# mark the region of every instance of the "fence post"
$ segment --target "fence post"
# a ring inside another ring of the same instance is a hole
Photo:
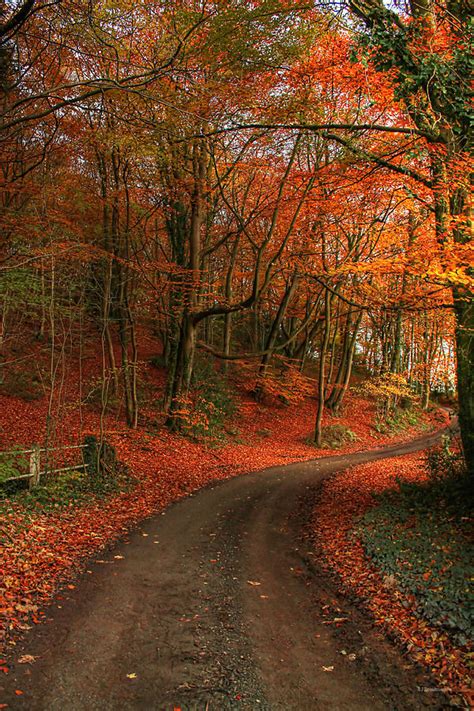
[[[31,489],[39,484],[40,480],[40,451],[38,447],[35,447],[34,451],[30,454],[29,471],[30,476],[29,481],[29,489]]]

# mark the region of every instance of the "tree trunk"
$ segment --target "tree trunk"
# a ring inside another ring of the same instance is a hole
[[[180,336],[176,354],[175,367],[170,375],[172,379],[170,383],[169,402],[167,425],[174,430],[180,429],[182,424],[182,418],[179,412],[183,401],[188,395],[192,379],[197,331],[198,327],[195,320],[195,315],[198,303],[201,279],[200,263],[201,235],[201,229],[203,222],[203,199],[204,183],[206,175],[206,152],[204,144],[200,141],[195,141],[193,148],[193,176],[194,182],[191,200],[191,215],[189,233],[189,260],[188,275],[184,297],[184,306],[181,323]]]
[[[285,293],[281,301],[276,315],[265,343],[264,352],[260,363],[257,378],[257,383],[254,391],[254,395],[257,400],[261,397],[263,382],[265,378],[269,364],[274,352],[279,330],[287,309],[292,299],[298,283],[298,275],[295,273],[291,278],[286,288]]]
[[[469,474],[474,474],[474,382],[473,378],[474,368],[474,301],[458,294],[456,289],[454,302],[456,317],[455,339],[456,343],[459,421],[462,443],[467,466]]]
[[[351,376],[358,331],[362,317],[362,313],[360,313],[355,323],[352,335],[349,341],[347,355],[345,361],[344,373],[343,378],[336,392],[332,405],[333,412],[338,413],[345,395],[349,386]]]
[[[315,428],[314,441],[316,446],[320,447],[322,442],[322,425],[325,397],[325,362],[329,341],[331,326],[331,296],[329,290],[326,290],[325,299],[325,325],[321,348],[318,384],[318,403]]]

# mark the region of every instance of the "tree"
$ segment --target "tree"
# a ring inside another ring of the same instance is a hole
[[[365,34],[362,43],[370,60],[379,71],[387,74],[395,89],[395,97],[402,101],[413,124],[424,136],[431,169],[431,184],[438,242],[444,251],[444,282],[451,287],[456,317],[456,343],[459,416],[464,453],[470,471],[474,473],[474,331],[473,270],[469,265],[467,248],[472,234],[472,176],[470,118],[470,107],[472,67],[472,26],[468,3],[463,0],[447,0],[441,3],[430,0],[412,0],[407,14],[400,14],[392,7],[385,6],[381,0],[349,0],[348,7],[364,24]]]

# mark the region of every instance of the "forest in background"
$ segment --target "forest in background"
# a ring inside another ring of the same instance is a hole
[[[154,416],[175,431],[208,433],[226,407],[236,377],[257,401],[293,402],[316,395],[314,441],[321,446],[323,411],[339,412],[357,364],[365,393],[377,397],[382,420],[395,416],[397,406],[416,397],[426,409],[432,392],[453,396],[457,381],[463,449],[470,467],[473,459],[472,324],[472,255],[470,211],[469,79],[472,56],[466,3],[413,1],[410,6],[385,6],[379,1],[310,4],[285,0],[213,2],[3,2],[0,57],[2,74],[1,138],[2,197],[0,389],[15,396],[23,389],[48,395],[47,436],[51,442],[67,398],[67,378],[80,377],[80,405],[96,402],[104,416],[112,411],[132,429],[149,420],[142,354],[150,338],[156,339],[155,364],[166,369],[166,382],[154,405]],[[77,375],[77,362],[90,350],[101,357],[101,371],[91,380]]]

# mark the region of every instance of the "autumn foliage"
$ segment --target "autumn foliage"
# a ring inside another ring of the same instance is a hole
[[[397,481],[405,485],[427,483],[426,459],[417,454],[359,466],[344,472],[324,484],[314,515],[313,525],[317,548],[323,554],[327,568],[336,574],[345,591],[362,601],[376,622],[404,647],[411,658],[424,665],[436,676],[447,691],[462,697],[469,694],[470,677],[468,660],[472,650],[470,641],[466,637],[461,644],[450,626],[442,623],[443,614],[438,615],[437,624],[426,618],[421,608],[422,596],[403,586],[404,566],[411,568],[418,563],[416,559],[410,558],[408,540],[416,534],[417,514],[413,507],[411,515],[399,526],[394,515],[389,523],[392,533],[387,539],[387,552],[393,535],[399,543],[395,568],[385,569],[387,559],[381,553],[379,561],[369,558],[363,538],[371,535],[365,515],[377,507],[378,496],[397,487]],[[428,587],[433,586],[439,597],[443,597],[442,582],[434,565],[436,545],[453,545],[455,528],[452,523],[451,537],[446,538],[437,531],[436,536],[430,543],[431,554],[425,561],[427,567],[419,573],[419,581]],[[446,556],[445,566],[458,565],[452,552]],[[466,605],[465,593],[453,606]]]
[[[324,447],[343,443],[347,450],[392,438],[395,430],[430,421],[433,399],[451,406],[458,399],[463,453],[470,470],[474,461],[472,260],[470,185],[473,172],[468,136],[470,38],[462,3],[426,1],[403,11],[377,0],[311,4],[297,0],[134,2],[0,2],[0,227],[0,449],[43,447],[50,467],[78,464],[60,449],[92,436],[113,446],[124,469],[106,491],[81,490],[80,502],[32,511],[10,490],[2,533],[7,548],[6,607],[9,630],[39,618],[41,605],[86,557],[124,533],[135,522],[211,480],[278,463],[312,457]]]

